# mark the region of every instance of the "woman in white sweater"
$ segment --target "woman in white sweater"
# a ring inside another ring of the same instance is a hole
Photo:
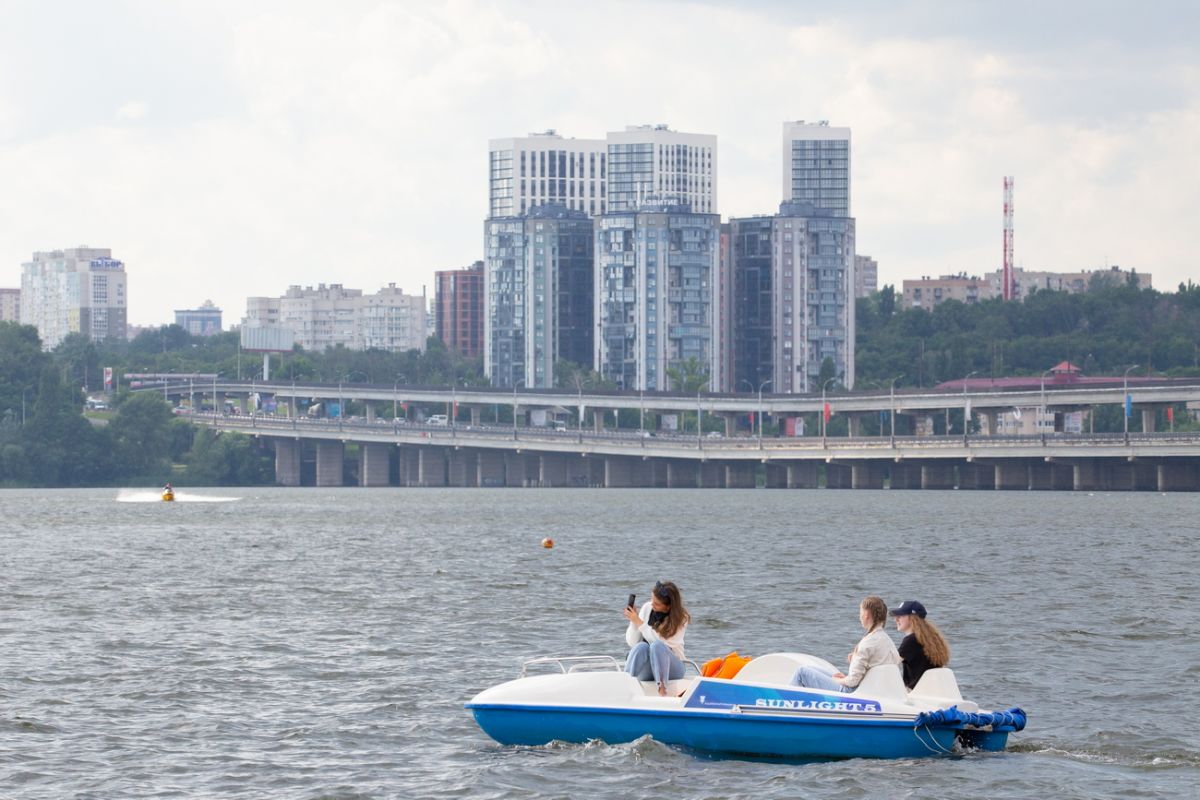
[[[877,596],[867,596],[860,605],[860,623],[867,632],[849,655],[849,667],[847,673],[835,672],[831,673],[823,669],[809,666],[800,667],[795,673],[791,681],[792,685],[821,689],[828,691],[851,692],[857,687],[869,669],[882,664],[900,664],[901,660],[895,645],[885,631],[888,609],[883,599]]]
[[[626,633],[626,640],[631,649],[627,659],[626,672],[643,681],[655,680],[660,697],[667,694],[667,681],[684,677],[684,641],[685,631],[690,619],[678,588],[672,581],[655,583],[650,600],[637,611],[630,605],[623,612],[629,623]]]

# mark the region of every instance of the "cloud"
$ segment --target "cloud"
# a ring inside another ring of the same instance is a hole
[[[987,34],[982,23],[927,35],[910,25],[864,25],[858,7],[817,17],[759,3],[744,9],[664,2],[593,4],[454,2],[445,5],[364,1],[338,5],[284,2],[190,6],[117,5],[98,26],[137,55],[111,62],[65,46],[51,71],[26,70],[23,82],[4,78],[53,38],[48,13],[33,6],[20,21],[25,37],[0,32],[0,170],[11,190],[0,195],[0,286],[19,283],[19,265],[33,251],[75,245],[111,246],[130,268],[131,321],[157,324],[211,296],[235,322],[250,295],[282,293],[289,284],[341,283],[370,291],[393,281],[413,293],[432,283],[432,270],[461,266],[481,257],[488,140],[554,127],[565,135],[592,138],[634,123],[656,122],[719,136],[719,204],[725,216],[773,212],[780,201],[780,134],[783,119],[827,119],[853,128],[853,200],[860,250],[878,258],[883,281],[942,271],[994,269],[1000,257],[1001,176],[1016,175],[1016,259],[1028,267],[1075,269],[1112,261],[1154,273],[1157,286],[1169,286],[1190,274],[1194,257],[1185,238],[1200,179],[1190,140],[1200,121],[1200,75],[1194,53],[1125,40],[1111,48],[1104,30],[1054,48]]]

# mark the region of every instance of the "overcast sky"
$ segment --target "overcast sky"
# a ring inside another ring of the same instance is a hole
[[[1160,290],[1199,276],[1196,218],[1200,209],[1200,14],[1187,2],[740,2],[588,2],[182,1],[0,0],[0,286],[20,286],[20,266],[33,252],[82,245],[108,247],[128,266],[130,323],[160,324],[210,298],[224,309],[226,326],[241,319],[249,295],[280,295],[291,284],[339,283],[371,292],[392,281],[409,292],[433,291],[432,271],[463,266],[482,257],[487,140],[556,127],[564,135],[595,139],[629,124],[668,123],[673,129],[718,135],[720,211],[723,217],[775,212],[780,199],[781,124],[788,119],[826,120],[853,129],[852,211],[857,220],[858,250],[879,260],[881,284],[928,274],[996,269],[1001,258],[1002,176],[1015,175],[1015,250],[1018,267],[1077,271],[1115,263],[1149,273]]]

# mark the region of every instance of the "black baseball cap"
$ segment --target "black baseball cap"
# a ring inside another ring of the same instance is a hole
[[[923,619],[927,616],[927,611],[923,604],[918,601],[912,600],[906,600],[897,608],[891,609],[890,613],[894,616],[916,615]]]

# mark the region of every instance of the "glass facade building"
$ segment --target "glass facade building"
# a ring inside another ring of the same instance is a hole
[[[206,300],[199,308],[175,310],[175,324],[183,328],[190,334],[194,336],[209,336],[222,332],[222,310],[214,305],[211,300]]]
[[[485,222],[485,280],[486,294],[485,369],[494,387],[550,388],[555,385],[554,365],[560,358],[584,366],[591,365],[593,344],[593,222],[584,211],[568,209],[558,203],[532,207],[525,215],[490,219]]]
[[[623,132],[612,132],[607,135],[608,151],[608,210],[613,213],[635,211],[646,203],[685,204],[698,213],[715,213],[717,209],[717,141],[714,135],[685,133],[672,130],[665,125],[627,126]]]
[[[489,219],[525,215],[535,206],[553,204],[594,216],[606,212],[607,146],[605,141],[565,138],[552,129],[544,133],[515,138],[490,140],[489,145]]]
[[[803,202],[832,212],[834,216],[847,217],[851,215],[851,166],[850,129],[846,127],[830,127],[827,122],[809,123],[799,121],[783,123],[783,202]]]
[[[782,393],[807,393],[821,391],[816,382],[823,360],[830,358],[843,385],[853,387],[855,371],[854,287],[855,245],[855,220],[806,203],[783,203],[777,216],[730,220],[731,255],[730,260],[733,306],[734,388],[743,388],[741,381],[757,385],[771,380],[771,391]]]
[[[597,222],[595,245],[595,289],[598,336],[595,369],[625,390],[670,390],[667,371],[695,357],[712,379],[718,375],[717,361],[721,346],[714,291],[719,271],[720,223],[716,214],[694,213],[688,205],[645,205],[636,212],[606,215]]]

